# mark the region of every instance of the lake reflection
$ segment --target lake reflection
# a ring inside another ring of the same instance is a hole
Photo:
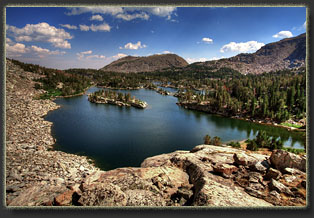
[[[119,107],[114,105],[92,104],[87,99],[87,95],[70,98],[60,98],[54,101],[62,106],[60,109],[49,112],[45,119],[49,121],[53,122],[52,132],[57,141],[55,148],[66,152],[86,155],[95,160],[97,166],[105,170],[113,169],[119,167],[139,167],[141,162],[148,157],[177,150],[190,150],[197,145],[203,143],[203,137],[208,133],[211,137],[218,136],[225,142],[233,140],[242,140],[255,137],[259,130],[265,130],[271,135],[276,137],[280,136],[284,141],[285,146],[292,146],[295,148],[303,148],[304,138],[298,133],[290,132],[282,128],[261,125],[241,120],[227,118],[196,111],[187,110],[176,105],[177,99],[172,96],[163,96],[151,90],[140,89],[142,90],[125,91],[121,90],[122,93],[129,92],[136,97],[147,102],[150,105],[144,110],[135,108]],[[93,87],[88,90],[87,93],[95,92],[99,88]]]

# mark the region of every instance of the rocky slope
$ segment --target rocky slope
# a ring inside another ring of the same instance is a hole
[[[6,90],[6,206],[69,206],[73,205],[84,206],[198,206],[259,207],[280,205],[301,206],[306,206],[306,157],[279,150],[274,152],[269,156],[253,152],[227,147],[208,145],[200,145],[189,151],[177,151],[148,158],[138,167],[120,168],[108,171],[102,171],[90,164],[88,158],[57,151],[51,150],[54,140],[51,135],[51,122],[44,121],[43,117],[47,112],[59,108],[56,104],[49,100],[35,100],[34,97],[38,95],[40,91],[33,89],[34,83],[31,79],[39,76],[34,73],[25,72],[7,60]]]
[[[51,127],[52,123],[44,120],[43,116],[51,110],[56,110],[59,106],[49,100],[35,100],[36,96],[40,95],[40,91],[34,89],[34,84],[33,79],[39,77],[39,75],[24,71],[19,67],[13,64],[11,61],[7,60],[6,65],[6,159],[6,200],[8,204],[24,190],[35,185],[43,186],[62,185],[69,185],[74,184],[82,180],[83,176],[96,169],[87,158],[58,151],[51,150],[52,146],[55,142],[51,134]]]
[[[202,62],[196,63],[194,65],[211,67],[219,69],[219,68],[226,67],[231,68],[245,74],[249,73],[254,74],[260,74],[260,73],[273,71],[285,69],[290,69],[305,66],[306,46],[306,35],[305,33],[296,37],[284,39],[277,42],[267,44],[254,53],[250,54],[240,54],[236,56],[229,58],[212,61]]]
[[[174,67],[184,67],[188,65],[188,63],[182,58],[177,55],[173,54],[163,54],[159,55],[155,55],[144,57],[138,57],[128,56],[117,60],[102,68],[100,69],[104,71],[128,73],[133,72],[137,73],[138,72],[150,72],[167,68]]]

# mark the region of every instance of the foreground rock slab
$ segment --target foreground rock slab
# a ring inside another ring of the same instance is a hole
[[[273,152],[270,158],[271,163],[278,169],[280,170],[284,170],[286,168],[294,168],[300,170],[304,172],[306,171],[306,158],[305,156],[301,156],[282,150],[275,150],[277,151]]]

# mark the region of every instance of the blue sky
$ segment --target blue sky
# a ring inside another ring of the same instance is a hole
[[[229,57],[242,53],[253,53],[266,43],[278,41],[283,38],[296,36],[305,32],[306,12],[306,7],[167,7],[108,7],[6,7],[6,53],[7,57],[30,63],[39,64],[43,66],[61,69],[76,68],[93,68],[98,69],[126,55],[145,56],[154,54],[173,53],[177,54],[185,59],[190,63],[197,61],[205,61]]]

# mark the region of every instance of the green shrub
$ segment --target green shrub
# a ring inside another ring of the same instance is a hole
[[[292,153],[296,154],[305,153],[305,150],[303,149],[292,148],[286,147],[284,147],[280,149],[285,150]]]
[[[217,136],[216,136],[211,140],[213,141],[211,141],[213,145],[217,146],[221,145],[221,138]]]
[[[258,146],[255,140],[251,140],[249,139],[245,142],[247,142],[247,149],[253,151],[257,151],[258,150]]]
[[[240,144],[237,140],[237,142],[233,142],[233,141],[229,143],[226,145],[236,148],[240,148]]]

